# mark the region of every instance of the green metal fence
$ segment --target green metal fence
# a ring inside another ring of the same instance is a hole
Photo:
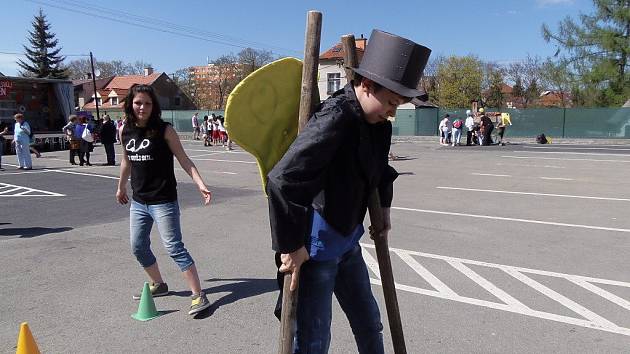
[[[506,134],[513,137],[534,137],[542,133],[551,137],[578,138],[630,138],[630,108],[540,108],[518,109],[498,109],[488,108],[487,111],[498,111],[510,113],[513,125],[507,129]],[[393,134],[399,136],[438,136],[438,124],[446,112],[453,118],[465,119],[465,108],[458,109],[420,108],[418,109],[398,109],[393,126]],[[183,133],[192,131],[191,117],[195,112],[199,112],[199,120],[202,121],[204,115],[214,114],[223,116],[224,110],[190,110],[184,111],[164,110],[161,117],[166,121],[172,123],[176,130]],[[121,112],[111,112],[110,115],[113,119],[117,119]]]
[[[519,109],[496,109],[488,108],[488,111],[498,111],[510,113],[513,125],[508,128],[506,134],[515,137],[533,137],[542,133],[552,137],[575,138],[630,138],[630,108],[541,108]],[[394,126],[394,135],[403,136],[438,136],[438,125],[444,114],[448,113],[453,118],[466,119],[465,109],[454,109],[421,108],[413,110],[398,109]]]

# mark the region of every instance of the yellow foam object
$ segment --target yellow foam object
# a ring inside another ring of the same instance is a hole
[[[20,327],[20,331],[19,333],[16,354],[40,354],[38,347],[26,322],[23,322]]]
[[[287,57],[277,60],[260,68],[249,75],[238,84],[228,97],[225,113],[225,126],[230,138],[245,150],[253,155],[257,160],[263,188],[265,191],[267,174],[281,158],[294,140],[297,135],[299,108],[301,88],[302,63],[299,59]]]

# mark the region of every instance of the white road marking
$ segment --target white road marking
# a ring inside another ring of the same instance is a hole
[[[541,293],[557,302],[596,324],[603,327],[617,327],[615,324],[598,315],[582,306],[570,299],[553,290],[517,271],[513,269],[503,269],[504,271],[520,281],[533,288]]]
[[[192,160],[205,161],[211,161],[222,162],[239,163],[252,164],[256,164],[256,162],[252,161],[247,161],[231,160],[215,159],[199,158],[195,158]]]
[[[63,170],[49,170],[47,169],[46,171],[58,173],[63,173],[67,174],[80,175],[95,177],[111,179],[119,180],[119,177],[115,176],[102,175],[89,173],[83,173],[71,171]]]
[[[563,166],[546,165],[518,164],[512,164],[500,163],[496,163],[497,166],[505,166],[524,167],[532,167],[545,168],[549,168],[564,169],[567,167]]]
[[[506,304],[512,307],[521,309],[522,310],[530,310],[530,308],[525,305],[521,302],[496,286],[465,265],[461,262],[453,260],[448,260],[447,262],[456,269],[478,284]]]
[[[557,180],[568,181],[572,181],[575,179],[570,178],[554,177],[539,177],[540,179],[549,180]]]
[[[603,331],[630,336],[630,328],[621,327],[567,297],[545,286],[525,275],[526,274],[534,274],[567,280],[581,286],[606,300],[614,303],[626,310],[630,310],[630,302],[606,291],[592,284],[607,284],[630,288],[630,283],[626,282],[553,272],[491,263],[413,251],[394,248],[389,248],[392,252],[407,259],[412,256],[441,260],[468,277],[502,301],[504,303],[488,301],[459,295],[452,293],[425,289],[398,283],[394,284],[397,289],[410,292],[463,303],[510,312]],[[501,270],[511,275],[522,283],[535,289],[543,296],[549,297],[565,307],[585,318],[578,318],[541,311],[530,308],[497,286],[470,269],[467,265],[473,265]],[[364,256],[371,263],[377,262],[366,249],[375,249],[374,245],[361,243]],[[369,278],[372,284],[381,285],[380,278]],[[378,265],[369,265],[370,269],[378,275]]]
[[[200,157],[216,155],[222,153],[220,152],[212,152],[208,153],[199,155],[189,156],[190,159],[198,158]]]
[[[511,177],[511,175],[501,174],[497,174],[479,173],[474,173],[474,172],[470,174],[472,175],[481,176],[504,177]]]
[[[431,273],[423,266],[407,253],[398,253],[398,256],[408,265],[419,275],[424,279],[434,288],[439,292],[451,296],[458,296],[455,292]]]
[[[603,156],[614,156],[625,157],[630,156],[630,155],[626,154],[599,153],[593,152],[575,152],[553,151],[519,151],[520,153],[537,154],[559,154],[578,155],[582,155]]]
[[[450,212],[441,211],[410,208],[398,207],[392,207],[391,209],[420,212],[423,213],[447,215],[460,216],[495,220],[510,221],[538,224],[569,227],[597,230],[610,231],[630,233],[630,229],[615,228],[596,226],[576,224],[553,222],[537,220],[523,219],[502,217],[485,215]]]
[[[32,197],[36,196],[38,197],[47,196],[56,197],[60,197],[67,196],[64,194],[56,193],[28,187],[20,186],[4,183],[0,183],[0,197]],[[20,190],[24,190],[18,193],[8,194]]]
[[[452,190],[469,191],[478,192],[497,193],[506,194],[527,195],[538,196],[557,197],[568,198],[587,199],[600,200],[617,201],[621,201],[630,202],[630,198],[620,198],[604,197],[586,196],[574,195],[556,194],[546,193],[524,192],[497,190],[479,189],[454,187],[438,186],[437,189]]]
[[[618,148],[596,147],[571,147],[557,146],[541,147],[527,146],[523,146],[523,148],[530,149],[545,149],[558,148],[568,150],[601,150],[622,151],[626,151],[630,152],[630,148]]]
[[[575,158],[563,158],[541,157],[537,157],[519,156],[507,155],[503,155],[502,158],[525,159],[532,159],[549,160],[572,161],[582,161],[599,162],[603,162],[626,163],[630,163],[630,160],[604,159],[597,159]]]

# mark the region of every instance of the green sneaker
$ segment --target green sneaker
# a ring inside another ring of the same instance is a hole
[[[152,297],[156,297],[165,296],[169,294],[168,286],[167,283],[158,283],[151,282],[149,285],[150,291],[152,295]],[[136,300],[140,300],[142,294],[138,293],[133,295],[133,299]]]
[[[188,313],[190,315],[194,315],[206,309],[211,305],[208,300],[206,296],[203,292],[198,293],[200,294],[190,296],[192,300],[191,304],[190,309]]]

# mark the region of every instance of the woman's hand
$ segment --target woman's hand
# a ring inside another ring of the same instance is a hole
[[[203,202],[204,200],[204,205],[209,205],[211,201],[212,197],[212,194],[205,185],[202,184],[197,186],[202,196]]]
[[[129,200],[127,195],[126,188],[122,187],[124,188],[118,188],[116,194],[116,199],[118,203],[122,205],[127,204]]]

